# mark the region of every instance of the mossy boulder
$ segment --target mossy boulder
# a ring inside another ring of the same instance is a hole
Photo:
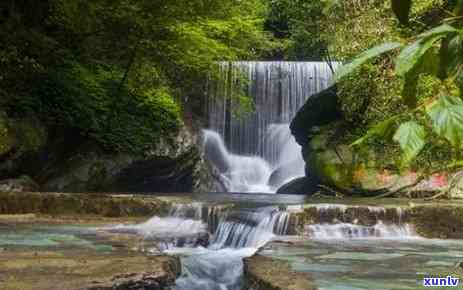
[[[40,179],[45,180],[43,188],[46,191],[71,192],[97,192],[106,191],[129,192],[187,192],[198,191],[206,177],[204,177],[204,164],[197,143],[196,136],[184,126],[181,131],[173,140],[161,138],[157,144],[143,154],[123,153],[109,153],[94,143],[87,143],[72,154],[59,159],[55,166],[50,166],[40,174]]]

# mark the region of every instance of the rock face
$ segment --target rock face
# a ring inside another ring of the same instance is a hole
[[[421,176],[415,171],[399,171],[394,163],[387,161],[385,157],[369,149],[355,150],[347,141],[343,143],[340,139],[345,133],[347,124],[344,120],[338,106],[336,91],[336,87],[332,87],[310,98],[298,113],[291,125],[291,130],[297,141],[303,148],[303,155],[306,165],[306,171],[307,177],[344,194],[367,196],[383,194],[396,195],[406,195],[412,197],[428,197],[440,192],[449,190],[449,195],[453,198],[463,198],[463,174],[451,174],[447,172],[442,172],[427,176]],[[286,191],[296,186],[294,181],[290,187],[289,183],[281,188]],[[299,188],[302,181],[299,181]]]
[[[297,142],[302,146],[304,146],[308,144],[310,140],[310,136],[318,126],[325,125],[342,118],[341,112],[338,109],[337,88],[336,86],[332,86],[310,97],[304,105],[298,112],[296,116],[293,120],[290,126],[292,134],[295,136]]]
[[[286,262],[273,259],[259,255],[256,255],[252,257],[244,259],[245,290],[314,290],[318,289],[315,284],[310,275],[306,273],[298,273],[291,270],[291,266]]]
[[[175,138],[161,138],[157,144],[150,144],[150,149],[139,155],[124,153],[111,153],[106,151],[101,147],[75,132],[54,132],[48,135],[39,121],[29,120],[18,120],[8,119],[5,114],[0,112],[0,191],[36,191],[79,192],[124,191],[139,192],[178,192],[213,191],[214,182],[210,169],[203,159],[201,153],[199,136],[184,125]],[[32,177],[26,186],[22,179],[17,178],[23,175]],[[40,186],[32,186],[35,180]]]

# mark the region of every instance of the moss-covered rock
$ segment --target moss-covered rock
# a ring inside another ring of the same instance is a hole
[[[55,166],[50,166],[40,173],[41,179],[45,180],[43,187],[45,191],[69,192],[99,192],[103,191],[134,192],[190,192],[207,188],[202,187],[205,182],[204,171],[207,171],[199,150],[197,136],[190,132],[187,128],[183,127],[179,134],[175,137],[174,141],[161,138],[158,144],[143,154],[119,153],[109,153],[95,144],[86,144],[69,156],[65,156],[57,162]]]
[[[463,239],[463,206],[449,206],[430,205],[414,207],[411,210],[411,222],[419,235],[430,238],[453,239]]]

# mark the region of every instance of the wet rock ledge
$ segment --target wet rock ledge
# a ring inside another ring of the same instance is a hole
[[[121,218],[132,217],[146,217],[163,214],[168,210],[170,203],[160,199],[146,196],[128,195],[94,194],[47,193],[25,193],[15,192],[11,193],[5,192],[0,192],[0,215],[34,214],[58,216],[69,215],[79,216],[90,215],[105,217]]]
[[[0,289],[5,290],[166,290],[173,285],[181,270],[180,260],[176,257],[166,256],[145,256],[134,252],[109,256],[101,254],[77,253],[73,254],[56,252],[39,252],[19,250],[5,250],[0,255]]]
[[[293,271],[288,262],[277,260],[259,255],[255,255],[252,257],[244,259],[245,290],[316,290],[318,289],[311,276],[306,273],[300,273]]]

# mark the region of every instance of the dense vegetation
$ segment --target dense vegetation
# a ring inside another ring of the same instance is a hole
[[[17,128],[18,120],[35,120],[27,123],[43,123],[50,133],[63,131],[72,132],[95,141],[110,151],[142,152],[162,136],[175,134],[181,125],[182,115],[189,100],[193,106],[205,75],[214,69],[215,62],[221,60],[256,58],[273,45],[263,27],[267,7],[260,0],[244,1],[217,0],[203,1],[170,1],[166,0],[144,1],[127,0],[109,1],[104,0],[84,1],[49,0],[45,1],[17,0],[7,0],[0,3],[0,34],[3,41],[0,45],[0,111],[3,117],[7,116],[10,121],[2,120],[0,135],[8,129],[21,135],[22,130]],[[3,138],[0,143],[0,154],[7,149],[9,141]]]
[[[163,136],[172,136],[181,128],[185,113],[199,111],[204,93],[204,78],[215,75],[217,61],[241,59],[334,60],[350,60],[366,50],[386,42],[390,43],[364,54],[353,63],[338,84],[342,110],[349,125],[342,142],[353,142],[361,138],[355,145],[363,145],[385,153],[385,162],[398,167],[408,165],[431,168],[443,166],[460,159],[459,152],[462,143],[459,89],[460,61],[442,59],[442,65],[438,67],[438,54],[460,55],[460,13],[456,1],[430,0],[414,1],[409,10],[407,1],[357,0],[340,1],[336,0],[315,1],[305,0],[207,0],[179,1],[157,0],[78,1],[56,0],[39,1],[25,0],[7,0],[0,4],[0,33],[2,40],[0,51],[0,156],[9,152],[14,144],[19,151],[29,151],[41,146],[50,135],[70,134],[94,141],[108,151],[142,153]],[[443,110],[454,112],[447,121],[457,127],[443,128],[438,117]],[[415,47],[412,62],[402,56]],[[397,62],[399,42],[404,51]],[[394,158],[400,150],[406,158]],[[382,57],[372,59],[379,51]],[[445,22],[452,26],[438,26]]]
[[[389,90],[394,95],[386,95],[384,100],[388,102],[384,108],[388,115],[373,118],[370,123],[370,127],[365,136],[353,143],[359,146],[372,140],[393,141],[400,147],[402,154],[399,165],[420,164],[429,169],[442,168],[459,165],[461,157],[460,151],[463,144],[463,109],[461,97],[461,62],[460,17],[463,3],[449,3],[438,1],[397,1],[393,0],[391,5],[401,25],[398,36],[394,42],[384,43],[364,52],[338,72],[338,79],[350,74],[371,65],[371,58],[389,53],[388,55],[379,60],[380,64],[386,61],[389,67],[381,67],[386,71],[393,71],[389,78],[390,83],[395,84],[394,90]],[[395,108],[390,104],[398,103],[399,107]],[[399,49],[400,53],[390,53]],[[416,11],[422,13],[417,16]]]

